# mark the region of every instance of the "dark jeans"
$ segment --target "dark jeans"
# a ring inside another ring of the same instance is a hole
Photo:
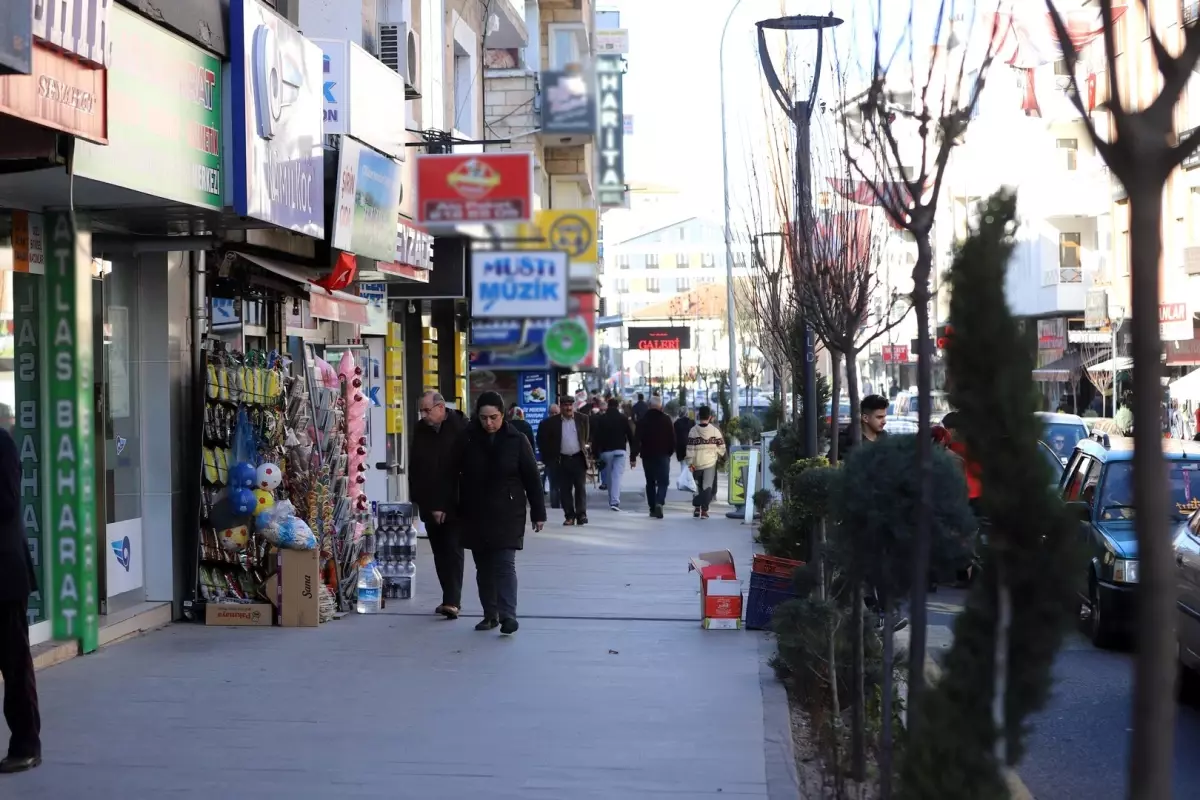
[[[665,504],[667,490],[670,480],[670,455],[664,456],[649,456],[643,457],[643,469],[646,479],[646,494],[647,502],[651,509]]]
[[[4,682],[3,713],[11,734],[7,755],[16,758],[41,756],[40,730],[41,726],[34,670],[28,636],[27,601],[13,602],[0,602],[0,675]]]
[[[461,607],[462,588],[464,577],[464,552],[461,545],[457,522],[438,524],[430,520],[425,523],[433,556],[435,569],[442,592],[442,604]]]
[[[516,549],[475,549],[472,555],[476,566],[478,591],[485,618],[500,619],[516,618],[517,592],[518,586],[515,565]]]
[[[560,497],[565,519],[572,520],[587,516],[586,478],[587,468],[583,453],[569,456],[561,456],[558,465]]]
[[[559,472],[557,463],[545,463],[545,472],[549,486],[549,503],[551,508],[559,508],[561,505],[560,497]]]
[[[711,502],[715,497],[717,488],[717,468],[713,466],[703,469],[694,470],[693,476],[696,482],[698,491],[693,496],[692,503],[694,507],[707,511]]]

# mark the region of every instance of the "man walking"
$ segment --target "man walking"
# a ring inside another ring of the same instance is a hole
[[[456,619],[460,612],[464,565],[464,556],[455,511],[459,497],[458,463],[457,457],[466,422],[459,411],[447,409],[443,396],[436,392],[426,392],[419,401],[420,420],[415,428],[410,450],[409,481],[410,495],[425,523],[437,575],[442,591],[442,603],[434,610],[448,619]]]
[[[548,458],[542,448],[543,430],[548,430],[547,425],[560,415],[560,406],[556,403],[552,403],[548,409],[548,416],[539,423],[536,433],[537,448],[535,448],[544,466],[546,476],[549,486],[549,502],[552,509],[560,509],[560,496],[557,465]]]
[[[0,773],[24,772],[41,764],[40,720],[35,676],[28,634],[28,598],[37,588],[37,580],[20,514],[21,467],[16,446],[7,430],[0,429],[0,675],[4,683],[3,713],[11,735],[6,757],[0,760]]]
[[[632,429],[629,422],[621,412],[619,399],[609,398],[606,413],[595,418],[595,426],[593,434],[593,449],[603,468],[609,497],[610,507],[613,511],[619,511],[621,482],[625,466],[626,450],[627,446],[631,448],[630,461],[631,466],[636,463],[637,452]]]
[[[523,434],[529,442],[531,450],[536,451],[536,446],[535,435],[531,425],[525,419],[525,414],[518,404],[513,403],[510,407],[507,413],[509,424],[516,430]]]
[[[880,395],[868,395],[860,401],[860,415],[861,442],[866,443],[873,442],[886,435],[885,429],[889,401]],[[838,431],[838,461],[844,461],[854,444],[849,426]]]
[[[674,428],[671,420],[662,410],[662,400],[660,396],[653,396],[647,409],[636,427],[637,452],[643,460],[643,467],[646,478],[646,495],[650,516],[661,519],[670,477],[670,459],[675,452]]]
[[[696,423],[688,416],[686,408],[681,405],[679,409],[678,415],[674,423],[675,451],[676,458],[682,464],[685,460],[687,443],[690,432]]]
[[[697,491],[693,497],[693,518],[709,519],[709,504],[715,498],[717,467],[718,460],[726,455],[726,447],[721,431],[717,425],[711,424],[712,410],[707,406],[701,406],[697,412],[697,424],[691,431],[687,440],[685,460],[696,480]]]
[[[633,406],[633,413],[635,423],[640,423],[645,414],[648,409],[648,407],[643,393],[640,392],[636,394],[636,401]]]
[[[589,440],[590,429],[588,415],[575,413],[575,399],[567,394],[560,399],[561,411],[558,416],[547,419],[539,428],[539,434],[544,433],[538,444],[546,464],[554,464],[557,471],[560,499],[564,514],[564,526],[587,525],[586,479],[587,461],[585,447]]]

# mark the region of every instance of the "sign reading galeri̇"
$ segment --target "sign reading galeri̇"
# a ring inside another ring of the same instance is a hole
[[[690,329],[686,327],[638,327],[629,329],[629,349],[644,350],[685,350],[691,348],[690,335]]]
[[[623,64],[623,58],[618,55],[597,57],[599,133],[599,177],[597,189],[598,200],[602,207],[625,207],[626,201],[624,162]]]
[[[526,153],[446,154],[424,154],[417,157],[416,164],[417,223],[432,226],[492,222],[518,223],[531,221],[533,200],[533,155]]]

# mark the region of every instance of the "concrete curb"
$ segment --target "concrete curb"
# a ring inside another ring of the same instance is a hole
[[[776,650],[772,636],[760,636],[758,646],[760,659],[759,678],[763,699],[763,723],[766,788],[768,800],[797,800],[801,795],[791,723],[790,705],[785,687],[776,677],[768,662]]]
[[[1011,800],[1034,800],[1033,796],[1016,771],[1010,768],[1004,768],[1001,773],[1008,787]],[[926,653],[924,670],[927,683],[932,684],[940,680],[943,673],[941,666]]]

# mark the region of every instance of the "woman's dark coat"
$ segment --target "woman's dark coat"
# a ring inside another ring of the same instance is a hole
[[[545,522],[547,518],[542,483],[532,449],[526,437],[506,421],[494,435],[489,436],[477,420],[471,420],[464,435],[460,458],[460,515],[463,522],[461,532],[462,546],[469,549],[523,549],[527,506],[532,509],[530,515],[532,522]]]

